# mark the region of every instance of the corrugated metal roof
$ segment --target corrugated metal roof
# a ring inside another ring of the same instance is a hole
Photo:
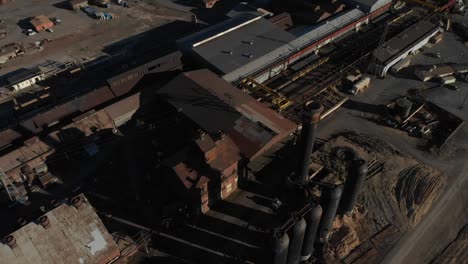
[[[211,71],[205,69],[183,73],[189,78],[201,87],[203,87],[227,104],[234,108],[244,116],[254,122],[260,122],[277,134],[288,133],[297,128],[296,125],[291,121],[280,114],[267,107],[262,103],[257,101],[253,98],[211,72]]]
[[[380,62],[385,63],[395,57],[404,52],[409,48],[414,45],[425,37],[433,33],[439,29],[438,25],[435,25],[430,22],[425,20],[421,20],[397,35],[388,41],[381,47],[375,50],[373,54]]]
[[[7,129],[0,132],[0,148],[1,148],[12,143],[15,139],[17,139],[21,137],[21,134],[16,131],[12,129]]]
[[[228,74],[245,67],[255,70],[262,66],[266,66],[266,63],[258,59],[284,45],[292,41],[296,37],[267,20],[251,14],[243,14],[224,22],[220,23],[190,37],[179,41],[181,47],[185,49],[189,49],[206,61],[219,72],[223,74]],[[196,43],[200,43],[205,40],[209,40],[210,38],[214,38],[209,41],[193,47]],[[245,25],[242,23],[246,23],[250,20],[257,19]]]
[[[355,6],[359,6],[359,8],[366,12],[371,12],[392,2],[392,0],[347,0],[343,2],[352,3],[354,7]]]
[[[215,135],[222,131],[226,133],[236,144],[240,152],[248,158],[252,157],[264,147],[275,137],[283,137],[289,134],[296,129],[296,125],[292,122],[264,105],[217,76],[212,72],[208,70],[198,70],[181,74],[158,91],[159,94],[166,97],[169,102],[211,135]]]
[[[302,35],[295,38],[257,59],[248,64],[242,65],[237,69],[223,76],[224,79],[230,82],[235,82],[242,78],[249,76],[259,69],[274,62],[285,58],[289,55],[309,45],[327,37],[332,33],[363,16],[363,12],[356,8],[341,13],[332,19],[323,22],[315,26],[308,27],[307,30],[302,32]]]
[[[119,249],[91,205],[83,195],[79,195],[84,202],[80,207],[76,208],[73,205],[63,204],[45,214],[50,222],[46,228],[36,222],[32,222],[22,227],[11,234],[17,242],[12,248],[4,243],[0,243],[0,259],[2,263],[15,264],[33,263],[38,264],[61,263],[75,263],[98,264],[107,263],[114,259],[120,255]]]

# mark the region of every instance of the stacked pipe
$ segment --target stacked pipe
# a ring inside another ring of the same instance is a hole
[[[343,192],[343,198],[340,202],[340,213],[345,214],[349,212],[353,209],[358,197],[363,182],[367,174],[368,170],[367,162],[362,159],[352,160],[350,172],[346,180]]]

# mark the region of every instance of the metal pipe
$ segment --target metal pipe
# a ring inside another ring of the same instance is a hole
[[[368,172],[368,166],[366,161],[362,159],[358,159],[353,161],[351,165],[352,166],[349,174],[346,180],[344,187],[343,194],[343,198],[340,202],[340,214],[346,214],[352,210],[357,200],[363,182]]]
[[[323,106],[318,102],[314,101],[310,101],[306,103],[304,109],[304,113],[302,117],[302,129],[300,137],[298,144],[299,157],[295,177],[297,182],[302,184],[307,180],[310,161],[310,157],[312,152],[316,133],[317,129],[317,124],[320,120],[320,116],[323,111]]]

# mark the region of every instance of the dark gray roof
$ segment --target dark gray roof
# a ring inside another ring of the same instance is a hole
[[[233,18],[190,36],[179,41],[179,46],[186,49],[190,50],[208,62],[222,74],[226,74],[244,66],[286,44],[295,39],[295,36],[285,31],[263,18],[250,14],[246,13]]]
[[[41,74],[41,70],[38,68],[34,68],[30,69],[26,69],[22,70],[17,73],[13,75],[8,77],[7,79],[10,84],[14,84],[20,82],[21,82],[30,78],[38,75]]]
[[[385,63],[389,61],[410,49],[413,46],[424,38],[438,30],[438,26],[431,23],[423,20],[408,28],[387,42],[381,47],[375,50],[374,55],[380,62]]]

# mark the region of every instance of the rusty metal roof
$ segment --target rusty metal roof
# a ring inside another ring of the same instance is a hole
[[[22,165],[29,164],[32,168],[46,161],[47,157],[55,153],[55,149],[61,142],[60,133],[66,130],[75,128],[83,133],[84,136],[90,136],[95,131],[113,128],[113,123],[111,117],[104,111],[102,110],[97,112],[91,112],[75,118],[74,122],[51,132],[47,136],[42,138],[35,136],[25,141],[24,140],[24,145],[4,155],[0,156],[0,167],[14,180],[19,178],[19,170]]]
[[[110,262],[120,255],[119,249],[96,213],[94,209],[84,196],[80,195],[83,202],[80,206],[76,207],[68,204],[63,204],[48,212],[44,215],[49,223],[45,227],[36,221],[28,223],[11,234],[16,242],[11,246],[4,243],[0,243],[0,258],[2,263],[14,264],[33,263],[41,264],[52,263],[72,263],[101,264]]]
[[[17,139],[21,137],[21,134],[18,132],[12,129],[7,129],[0,132],[0,148],[1,148],[12,143],[15,139]]]
[[[215,135],[222,131],[226,133],[235,143],[242,154],[248,158],[253,157],[266,146],[269,142],[277,137],[282,138],[288,135],[296,129],[296,124],[282,116],[238,89],[208,70],[205,69],[187,72],[181,74],[158,91],[161,96],[165,97],[169,102],[211,135]]]

